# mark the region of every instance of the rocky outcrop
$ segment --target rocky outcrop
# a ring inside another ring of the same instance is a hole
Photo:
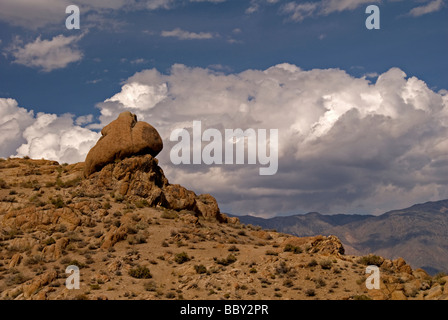
[[[102,136],[97,143],[89,152],[86,158],[84,172],[84,176],[87,177],[93,173],[98,171],[106,165],[115,161],[120,160],[133,155],[145,154],[149,154],[154,157],[163,149],[163,142],[157,130],[149,124],[145,122],[141,122],[137,121],[137,116],[129,112],[122,112],[118,118],[105,127],[101,132]]]
[[[233,219],[229,220],[225,215],[221,213],[215,198],[208,194],[197,195],[192,191],[185,188],[177,184],[170,184],[164,174],[158,163],[157,159],[149,155],[136,155],[107,165],[101,170],[91,175],[88,179],[84,180],[78,188],[78,192],[93,195],[98,195],[106,193],[112,193],[116,201],[121,201],[126,200],[130,202],[151,207],[155,207],[159,206],[168,209],[178,211],[187,210],[193,212],[199,217],[220,222],[226,222],[237,223],[238,219]]]
[[[335,236],[320,236],[308,237],[292,237],[288,238],[283,242],[283,246],[290,245],[297,247],[307,248],[308,253],[317,253],[325,255],[344,255],[345,250],[340,240]]]

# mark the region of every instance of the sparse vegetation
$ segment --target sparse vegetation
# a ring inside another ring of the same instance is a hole
[[[207,269],[204,265],[200,264],[202,265],[195,265],[194,268],[197,274],[202,274],[207,273]]]
[[[331,269],[332,265],[333,264],[331,260],[324,260],[319,263],[322,269],[327,270]]]
[[[357,262],[364,265],[372,265],[381,266],[382,263],[384,259],[382,257],[375,255],[368,255],[360,258]]]
[[[161,217],[165,219],[174,219],[178,218],[178,213],[172,210],[166,210],[162,213]]]
[[[227,257],[227,258],[220,259],[216,259],[216,263],[221,264],[219,265],[227,266],[237,261],[237,259],[233,254],[229,254]]]
[[[129,270],[129,275],[134,278],[141,279],[148,279],[152,278],[152,275],[147,267],[142,266],[138,266]]]
[[[329,253],[334,243],[320,251],[328,239],[316,245],[314,237],[297,240],[286,234],[237,223],[218,223],[189,210],[175,210],[163,208],[163,199],[155,206],[149,205],[151,198],[144,198],[132,193],[121,194],[120,181],[110,185],[94,185],[101,175],[96,175],[91,179],[79,179],[83,166],[49,164],[41,168],[36,164],[38,160],[0,160],[0,219],[2,223],[0,230],[0,299],[16,299],[32,283],[38,288],[31,298],[45,297],[50,300],[63,296],[67,299],[301,299],[337,299],[368,300],[374,295],[365,288],[365,265],[381,265],[385,276],[381,286],[388,299],[394,291],[402,291],[408,300],[430,297],[434,287],[440,287],[442,294],[446,293],[446,273],[440,273],[432,277],[421,272],[417,282],[415,274],[401,271],[402,261],[392,261],[373,255],[359,257]],[[65,269],[68,265],[77,265],[81,270],[81,291],[64,291]],[[14,176],[8,177],[5,173],[11,166]]]
[[[176,263],[181,264],[182,264],[191,260],[191,259],[186,252],[182,252],[177,254],[176,254],[174,259]]]
[[[303,252],[303,251],[300,247],[292,245],[293,244],[286,244],[284,248],[284,252],[293,252],[295,254],[299,254]]]

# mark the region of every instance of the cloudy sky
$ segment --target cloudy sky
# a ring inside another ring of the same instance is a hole
[[[444,0],[320,0],[314,1],[263,0],[0,0],[0,157],[23,156],[52,159],[70,163],[82,161],[100,136],[98,131],[126,109],[157,128],[165,142],[165,148],[157,158],[171,183],[178,183],[199,193],[209,193],[215,196],[224,212],[270,216],[305,212],[378,214],[417,203],[448,198],[448,2]],[[168,140],[173,129],[192,127],[193,120],[201,120],[204,128],[279,129],[279,169],[275,176],[258,175],[259,165],[171,165],[169,154],[174,144]],[[380,30],[369,30],[365,27],[366,7],[374,3],[380,8]],[[67,6],[72,4],[80,7],[80,30],[67,30],[65,23]]]

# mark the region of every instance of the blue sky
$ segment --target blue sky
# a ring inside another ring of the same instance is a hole
[[[278,93],[278,103],[286,107],[289,97],[301,86],[311,92],[323,92],[317,102],[303,112],[306,119],[310,108],[320,109],[332,93],[332,104],[337,106],[341,99],[350,104],[354,95],[375,96],[372,90],[378,88],[383,101],[394,94],[383,88],[401,85],[403,103],[415,109],[429,110],[430,119],[443,119],[447,115],[448,63],[448,2],[443,0],[384,1],[346,0],[294,1],[272,0],[116,0],[110,1],[0,0],[0,99],[4,100],[0,130],[5,135],[11,130],[10,138],[3,138],[1,156],[29,154],[64,161],[70,158],[81,161],[96,138],[96,131],[126,108],[123,97],[131,95],[140,119],[152,119],[166,135],[177,124],[196,118],[210,101],[204,92],[224,88],[226,99],[216,112],[222,119],[226,106],[239,99],[240,94],[253,95],[262,116],[263,112],[275,112],[280,106],[266,104]],[[218,174],[210,168],[171,167],[166,154],[160,157],[174,179],[197,191],[214,193],[225,210],[269,216],[281,213],[305,212],[314,210],[329,213],[347,212],[374,213],[422,201],[448,197],[448,193],[440,191],[447,181],[435,181],[435,177],[445,174],[447,167],[441,158],[437,160],[439,171],[434,172],[421,164],[422,151],[402,140],[386,145],[382,139],[374,140],[378,149],[369,168],[356,145],[360,138],[350,144],[359,163],[352,164],[345,175],[333,167],[335,162],[322,164],[329,171],[308,167],[310,158],[302,159],[298,150],[291,159],[285,150],[277,179],[244,179],[248,193],[246,202],[240,191],[219,189],[207,183],[205,178],[229,180],[223,168]],[[422,149],[431,144],[431,152],[438,156],[448,124],[442,121],[435,129],[428,129],[428,121],[415,125],[418,131],[402,133],[402,139],[414,135]],[[272,71],[273,79],[281,82],[286,71],[297,74],[286,78],[292,81],[291,88],[266,97],[252,85],[265,81],[263,71],[281,64],[289,64]],[[310,191],[295,180],[285,186],[280,182],[301,168],[308,168],[310,175],[320,172],[334,172],[328,180],[312,177],[294,177],[317,183]],[[49,134],[58,135],[66,126],[74,129],[70,134],[80,151],[75,156],[60,142],[48,146]],[[80,7],[81,30],[67,30],[65,7],[72,3]],[[380,30],[366,30],[366,6],[376,4],[380,10]],[[402,163],[409,165],[404,174],[419,172],[414,178],[404,182],[399,177],[377,179],[377,169],[386,177]],[[297,129],[308,144],[307,129],[328,123],[329,112],[320,118],[309,111],[310,125]],[[402,105],[393,99],[374,110],[378,116],[395,116]],[[266,202],[278,201],[284,204],[274,208],[261,201],[256,209],[252,203],[265,192],[272,191]],[[295,130],[301,122],[290,123],[277,119],[279,130]],[[328,144],[339,132],[336,127],[323,129]],[[46,116],[49,133],[37,137],[38,127]],[[346,109],[336,112],[340,123],[350,115]],[[166,98],[185,102],[183,111],[173,102],[168,107]],[[217,87],[206,88],[212,75],[216,75]],[[204,182],[191,182],[195,174],[204,174]],[[408,146],[400,155],[391,151],[402,145]],[[320,157],[326,157],[325,148],[315,147]],[[230,122],[226,125],[254,125],[250,122]],[[47,149],[40,150],[32,143],[39,140]],[[297,96],[297,105],[312,97]],[[347,167],[350,159],[339,159]],[[431,130],[432,142],[424,140],[429,134]],[[397,137],[396,131],[383,139]],[[433,169],[435,160],[426,159]],[[173,111],[172,117],[159,115]],[[386,133],[377,131],[371,134],[380,136]],[[193,87],[189,80],[204,88]],[[347,81],[347,89],[338,85]],[[285,109],[293,115],[296,109]],[[134,82],[141,86],[125,86]],[[82,140],[77,134],[90,137]],[[414,121],[406,118],[402,124]],[[185,69],[172,67],[182,65]]]
[[[81,30],[65,30],[65,12],[61,12],[61,19],[35,29],[12,25],[4,19],[0,23],[0,36],[3,52],[18,35],[24,42],[35,40],[39,36],[46,40],[60,34],[70,36],[88,32],[76,44],[83,53],[82,59],[63,68],[48,72],[14,63],[14,56],[2,57],[0,67],[1,95],[18,99],[22,105],[44,112],[60,113],[69,112],[79,115],[92,112],[92,107],[118,90],[122,81],[143,68],[155,68],[163,72],[175,63],[204,67],[221,64],[224,72],[238,72],[248,69],[264,69],[276,64],[286,62],[298,65],[303,69],[322,68],[341,68],[356,76],[371,73],[381,73],[392,67],[399,67],[408,74],[417,76],[434,89],[447,88],[448,63],[443,63],[448,55],[448,24],[446,4],[438,11],[415,17],[408,14],[412,9],[425,4],[420,1],[385,1],[377,4],[381,11],[381,30],[367,30],[364,25],[366,17],[365,8],[376,1],[358,5],[355,9],[308,17],[301,21],[294,21],[281,9],[287,1],[272,3],[261,1],[257,11],[248,14],[251,2],[243,0],[229,0],[221,2],[178,2],[168,9],[160,8],[153,10],[143,9],[126,11],[122,8],[97,14],[98,22],[83,20],[94,13],[90,9],[84,14],[81,4]],[[175,37],[162,37],[161,32],[177,28],[194,33],[212,33],[212,39],[180,40]],[[130,62],[142,58],[140,63]]]

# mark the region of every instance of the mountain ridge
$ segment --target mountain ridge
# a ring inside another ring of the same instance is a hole
[[[266,219],[249,216],[237,216],[242,222],[261,226],[292,234],[296,236],[311,236],[317,234],[329,235],[334,234],[340,239],[350,254],[361,254],[374,253],[390,258],[403,257],[414,267],[422,268],[433,274],[442,271],[447,271],[448,259],[448,231],[448,199],[436,201],[430,201],[413,205],[407,208],[391,210],[377,216],[369,215],[346,214],[326,215],[314,212],[301,215],[296,215]]]

